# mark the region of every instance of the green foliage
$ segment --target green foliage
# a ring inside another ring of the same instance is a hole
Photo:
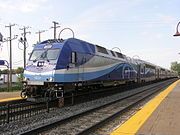
[[[12,89],[8,91],[8,88],[7,87],[1,88],[0,86],[0,92],[8,92],[17,91],[21,91],[23,86],[22,83],[18,82],[18,83],[13,84]],[[7,84],[6,83],[6,85],[7,85]]]
[[[23,80],[23,73],[24,69],[22,67],[18,67],[16,70],[16,74],[19,74],[18,78],[19,82],[22,82]]]
[[[5,69],[1,71],[1,74],[7,74],[8,73],[8,69]]]
[[[22,74],[24,70],[22,67],[18,67],[15,72],[17,73],[15,74]]]
[[[23,73],[20,73],[18,77],[18,81],[21,82],[23,81]]]
[[[22,74],[24,70],[23,67],[19,67],[16,69],[12,69],[12,73],[15,74]],[[0,74],[8,74],[8,69],[2,69],[4,70],[0,70]]]
[[[180,62],[179,64],[176,60],[176,62],[172,62],[171,65],[171,70],[178,72],[179,76],[180,74]]]

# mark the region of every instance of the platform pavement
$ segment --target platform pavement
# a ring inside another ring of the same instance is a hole
[[[15,91],[17,92],[0,92],[0,102],[2,102],[12,100],[21,99],[20,95],[20,91]]]
[[[180,79],[172,84],[166,89],[149,102],[139,111],[127,121],[119,127],[112,132],[111,135],[180,135]]]

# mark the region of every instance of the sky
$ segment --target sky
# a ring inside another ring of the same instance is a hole
[[[53,29],[50,29],[53,25],[52,21],[59,22],[60,26],[57,30],[57,36],[62,29],[67,27],[73,29],[76,38],[111,49],[114,47],[118,47],[122,53],[134,58],[138,58],[169,69],[171,62],[176,61],[180,62],[180,55],[178,54],[180,51],[180,37],[173,37],[176,31],[177,24],[180,20],[180,0],[85,0],[20,0],[0,0],[0,31],[5,38],[9,37],[9,28],[4,27],[10,24],[17,24],[12,27],[12,35],[18,35],[18,38],[12,41],[13,69],[23,65],[23,51],[18,48],[22,48],[22,44],[17,42],[21,36],[22,31],[18,29],[27,26],[31,27],[27,31],[31,31],[31,34],[27,34],[28,47],[27,48],[27,60],[32,49],[33,44],[37,43],[38,39],[38,34],[34,34],[40,30],[45,30],[47,31],[41,34],[41,40],[52,39],[53,37]],[[3,42],[0,46],[0,58],[9,61],[9,42]],[[66,30],[60,35],[64,39],[72,37],[71,31]],[[118,49],[114,49],[114,51],[119,51]]]

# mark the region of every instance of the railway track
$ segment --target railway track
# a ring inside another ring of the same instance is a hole
[[[85,135],[89,133],[90,133],[109,121],[122,114],[131,108],[137,105],[141,102],[163,89],[175,81],[173,80],[168,80],[161,83],[156,84],[158,85],[153,85],[149,87],[144,87],[144,89],[140,89],[139,91],[133,92],[133,91],[128,93],[128,94],[122,96],[117,100],[114,101],[92,109],[90,109],[81,113],[74,115],[59,121],[53,122],[49,124],[38,127],[25,132],[23,134],[73,134]]]
[[[16,100],[1,102],[0,105],[0,125],[3,125],[8,123],[22,120],[30,117],[48,112],[54,109],[56,109],[58,103],[56,100],[54,101],[43,103],[37,103],[29,102],[24,99],[19,99],[21,100]],[[117,93],[119,93],[120,88],[121,90],[121,92],[132,89],[132,87],[136,88],[140,86],[134,84],[134,85],[130,85],[128,88],[126,85],[124,85],[117,87],[110,88],[96,89],[85,91],[80,91],[72,93],[69,93],[65,94],[65,106],[67,106],[89,101],[104,97],[110,95]],[[146,85],[148,84],[141,84],[141,86]]]
[[[54,106],[55,108],[55,103],[53,102],[49,102],[47,106],[47,103],[35,103],[27,101],[25,100],[27,99],[21,99],[19,100],[10,101],[2,102],[0,104],[0,125],[3,125],[12,122],[17,121],[21,121],[19,120],[25,119],[29,117],[43,113],[53,109]]]

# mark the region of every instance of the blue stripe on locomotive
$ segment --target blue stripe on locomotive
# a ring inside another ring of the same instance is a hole
[[[135,70],[130,64],[126,63],[121,63],[123,64],[116,65],[115,69],[112,71],[96,79],[97,80],[123,80],[132,79],[136,79],[137,75],[137,72]],[[130,69],[128,70],[129,72],[130,73],[125,73],[126,68],[127,69]]]
[[[129,67],[132,74],[131,73],[130,78],[135,78],[136,77],[135,73],[136,74],[130,65],[128,64],[122,63],[124,64],[119,64],[107,69],[94,72],[75,73],[67,74],[55,74],[54,77],[55,82],[63,82],[61,83],[68,82],[78,82],[81,77],[82,80],[80,81],[87,81],[91,80],[95,81],[108,80],[118,80],[127,79],[130,77],[127,77],[124,73],[124,69],[127,67]],[[48,74],[50,75],[36,75],[38,76],[26,75],[30,80],[33,80],[33,78],[37,78],[35,79],[38,80],[46,81],[46,78],[48,78],[52,76],[52,74]]]

